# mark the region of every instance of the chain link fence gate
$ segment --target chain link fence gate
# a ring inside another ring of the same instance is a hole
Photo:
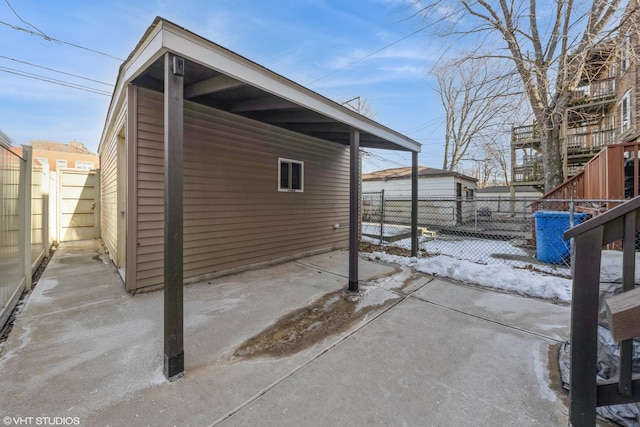
[[[570,276],[570,242],[564,242],[563,235],[564,231],[625,201],[623,200],[570,200],[522,198],[472,198],[419,198],[418,203],[418,228],[419,249],[427,256],[446,255],[484,264],[505,263],[521,267],[530,267]],[[371,243],[396,246],[411,249],[411,198],[388,196],[382,191],[362,193],[362,240]]]

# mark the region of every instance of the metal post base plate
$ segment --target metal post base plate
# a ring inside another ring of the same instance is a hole
[[[164,374],[168,381],[173,382],[178,380],[184,376],[184,352],[182,352],[177,355],[173,356],[169,356],[165,354],[164,359]]]

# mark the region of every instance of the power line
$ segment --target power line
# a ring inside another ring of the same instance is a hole
[[[25,28],[10,24],[0,20],[0,24],[8,27],[15,30],[25,32],[31,35],[35,36],[40,37],[48,41],[53,41],[80,49],[84,50],[104,56],[120,61],[124,61],[124,59],[114,56],[110,54],[93,49],[89,48],[76,44],[51,37]]]
[[[104,82],[90,78],[51,68],[12,58],[1,55],[0,54],[0,58],[12,61],[31,66],[39,68],[61,74],[81,79],[108,86],[113,88],[113,85],[109,83]]]
[[[385,162],[394,164],[402,167],[406,167],[408,165],[381,156],[377,154],[373,153],[369,151],[366,151],[367,155],[373,158],[377,158],[377,159]]]
[[[41,35],[43,37],[46,39],[50,39],[47,35],[38,28],[23,19],[17,12],[13,7],[9,1],[10,0],[5,0],[6,3],[16,17],[22,22],[28,26],[32,27],[33,28],[38,31]]]
[[[0,72],[3,72],[37,80],[50,83],[72,88],[88,92],[106,96],[110,96],[113,95],[109,92],[87,86],[77,84],[61,80],[49,78],[44,76],[39,75],[25,72],[22,71],[0,66]]]

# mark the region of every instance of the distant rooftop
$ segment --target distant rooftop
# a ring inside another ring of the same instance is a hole
[[[63,152],[85,154],[96,154],[91,152],[86,148],[84,144],[80,142],[74,141],[67,143],[63,143],[51,141],[31,141],[30,145],[35,149],[42,150],[59,152]]]
[[[365,174],[362,175],[362,180],[365,181],[384,180],[397,179],[406,179],[411,178],[412,171],[412,167],[401,167],[399,168],[394,168],[382,170]],[[460,177],[460,178],[476,182],[478,181],[477,179],[457,172],[433,168],[420,166],[418,168],[418,177],[428,177],[447,176]]]

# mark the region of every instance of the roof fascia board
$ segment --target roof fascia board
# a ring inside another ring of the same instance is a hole
[[[123,106],[126,93],[126,88],[134,78],[139,75],[162,55],[166,52],[163,48],[161,26],[157,24],[144,41],[135,51],[132,55],[122,66],[114,91],[112,102],[110,106],[98,149],[99,153],[103,143],[108,136],[114,122],[113,118]]]
[[[151,34],[147,40],[149,41],[144,44],[130,60],[125,64],[121,81],[128,84],[138,76],[166,52],[163,39],[164,35],[161,31],[160,25],[156,27],[157,32]]]
[[[420,152],[420,144],[398,133],[367,119],[355,116],[357,113],[337,107],[333,102],[310,90],[303,87],[256,64],[202,38],[164,21],[157,26],[162,33],[163,47],[202,65],[209,67],[245,83],[341,122],[359,130],[384,139],[410,151]]]

